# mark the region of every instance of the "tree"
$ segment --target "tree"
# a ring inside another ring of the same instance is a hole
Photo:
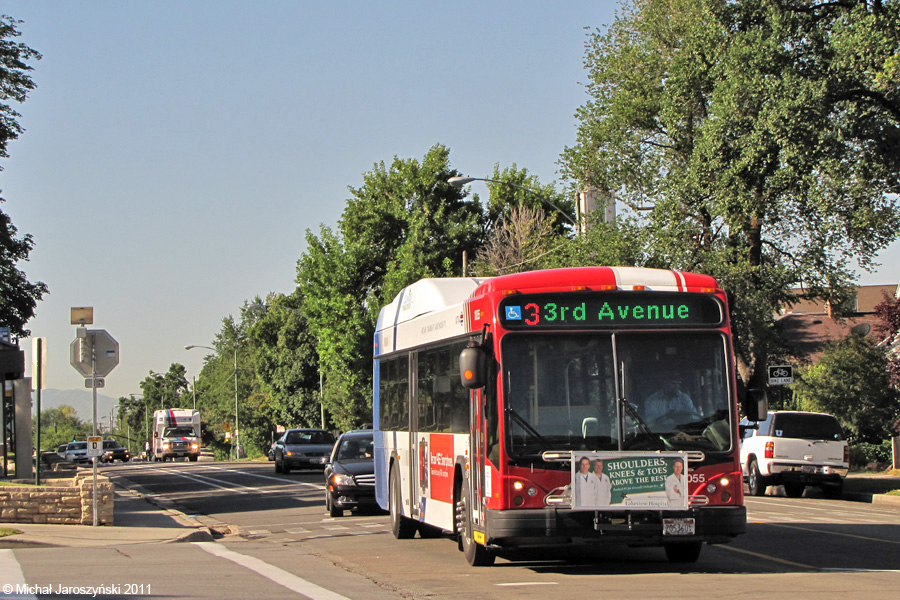
[[[484,217],[479,202],[465,202],[465,193],[446,183],[450,177],[459,174],[450,169],[448,148],[436,144],[421,160],[394,158],[389,169],[382,161],[363,177],[363,186],[353,189],[336,231],[323,226],[318,236],[307,231],[307,250],[297,263],[297,282],[302,311],[308,320],[310,332],[315,338],[324,379],[324,405],[335,425],[343,430],[371,421],[371,347],[376,319],[381,306],[391,301],[403,287],[421,278],[460,275],[463,251],[472,255],[483,239]]]
[[[879,443],[894,434],[893,426],[900,416],[900,394],[890,386],[885,352],[867,339],[864,335],[852,333],[848,336],[827,344],[818,363],[802,372],[799,380],[794,387],[794,393],[805,403],[811,404],[813,408],[835,415],[850,434],[854,442]]]
[[[536,176],[530,175],[525,168],[519,169],[514,163],[511,167],[501,170],[496,164],[487,182],[489,196],[486,205],[486,231],[484,244],[479,248],[472,269],[478,276],[487,276],[538,269],[548,266],[552,260],[551,254],[559,252],[570,239],[569,223],[573,222],[573,202],[557,191],[553,184],[542,185]]]
[[[77,417],[75,409],[67,405],[63,405],[41,411],[41,433],[42,447],[55,449],[59,446],[75,440],[85,440],[92,430],[91,424],[84,422]]]
[[[878,320],[874,328],[875,335],[880,340],[880,344],[888,354],[889,364],[890,384],[895,389],[900,390],[900,299],[888,297],[885,293],[884,300],[875,307],[874,313]]]
[[[16,267],[20,261],[26,261],[33,246],[32,236],[27,234],[20,238],[16,237],[17,231],[8,215],[0,211],[0,300],[0,324],[7,326],[14,335],[24,337],[31,335],[24,325],[34,316],[37,303],[49,289],[43,282],[30,283],[24,273]],[[8,101],[23,103],[35,85],[29,74],[32,68],[26,61],[41,59],[41,54],[23,44],[13,40],[22,34],[16,28],[21,22],[4,15],[0,17],[0,157],[8,158],[8,142],[15,139],[24,131],[16,119],[21,115],[12,108]]]
[[[231,435],[237,427],[239,434],[239,441],[245,455],[250,457],[259,456],[268,445],[274,426],[269,396],[261,391],[260,384],[255,372],[255,356],[257,349],[250,337],[249,332],[259,317],[258,310],[246,303],[241,310],[240,321],[230,315],[222,320],[222,326],[213,343],[214,353],[208,354],[195,386],[198,408],[204,421],[208,422],[208,433],[211,445],[218,449],[232,451],[233,438],[226,442],[225,433]],[[261,302],[258,297],[252,305],[257,305]]]
[[[318,356],[314,338],[310,334],[306,318],[300,310],[301,301],[295,292],[293,296],[270,295],[265,306],[260,306],[263,315],[248,328],[248,338],[254,349],[254,371],[259,380],[262,392],[268,396],[268,410],[271,420],[286,427],[319,427],[321,419],[319,389]]]
[[[183,397],[189,388],[186,378],[186,370],[184,366],[174,362],[166,373],[150,373],[140,384],[143,395],[143,403],[151,414],[155,410],[159,410],[171,408],[183,408],[184,401]]]
[[[562,240],[553,233],[553,229],[543,210],[526,206],[515,206],[496,222],[484,245],[477,253],[473,271],[480,276],[489,276],[526,271],[540,268],[541,263],[547,261],[547,254],[561,244]]]
[[[768,350],[778,343],[772,315],[793,300],[787,290],[800,283],[810,295],[840,305],[853,283],[852,260],[869,269],[874,255],[897,237],[900,215],[895,196],[900,190],[900,65],[896,58],[900,49],[898,2],[855,0],[832,2],[748,0],[633,0],[605,33],[595,32],[589,38],[585,62],[590,100],[578,110],[578,142],[562,154],[563,174],[579,186],[592,186],[614,196],[645,229],[642,263],[707,272],[717,277],[731,298],[739,373],[744,383],[762,384]]]

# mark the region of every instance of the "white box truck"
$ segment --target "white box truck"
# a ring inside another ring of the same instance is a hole
[[[201,423],[199,411],[191,409],[185,409],[171,408],[163,410],[154,411],[152,458],[156,461],[164,461],[177,458],[187,458],[191,461],[197,461],[200,455],[201,439]]]

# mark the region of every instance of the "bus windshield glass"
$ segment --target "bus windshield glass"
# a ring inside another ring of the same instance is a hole
[[[165,429],[164,433],[164,437],[193,437],[194,433],[193,428],[189,426],[183,427],[170,427]]]
[[[501,345],[503,375],[506,449],[511,458],[532,460],[544,451],[682,450],[729,451],[732,447],[726,341],[719,332],[629,333],[528,333],[505,335]]]

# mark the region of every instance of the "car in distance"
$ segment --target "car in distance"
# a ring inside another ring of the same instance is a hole
[[[762,496],[769,485],[783,485],[787,496],[794,498],[801,497],[807,485],[820,487],[827,498],[841,498],[844,480],[849,470],[849,446],[840,424],[834,416],[824,413],[793,411],[769,411],[765,420],[757,423],[742,421],[741,459],[743,474],[751,495]]]
[[[121,445],[118,441],[112,439],[103,440],[102,449],[102,453],[99,460],[104,463],[111,463],[119,459],[122,462],[128,462],[131,457],[129,450]]]
[[[82,464],[84,465],[91,464],[91,457],[87,453],[87,441],[82,442],[74,441],[68,444],[65,453],[65,460],[77,464]]]
[[[377,506],[375,498],[375,481],[373,451],[373,432],[370,430],[348,431],[341,435],[334,447],[329,460],[325,467],[326,493],[326,507],[331,517],[341,517],[344,510],[358,510]]]
[[[334,437],[327,431],[320,429],[289,429],[274,443],[274,452],[275,472],[287,474],[293,469],[308,468],[324,468],[335,442]]]

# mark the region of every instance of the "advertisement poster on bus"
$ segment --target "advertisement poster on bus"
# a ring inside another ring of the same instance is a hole
[[[424,460],[420,460],[420,464],[423,468],[423,473],[420,477],[424,477],[426,482],[430,482],[430,486],[423,484],[423,488],[430,487],[430,499],[453,503],[453,495],[454,447],[454,438],[452,434],[431,434],[429,443],[425,436],[421,437],[419,442],[420,450],[424,455]]]
[[[657,509],[684,510],[688,508],[687,469],[687,458],[685,453],[630,453],[626,455],[600,452],[573,452],[571,494],[573,510]]]

